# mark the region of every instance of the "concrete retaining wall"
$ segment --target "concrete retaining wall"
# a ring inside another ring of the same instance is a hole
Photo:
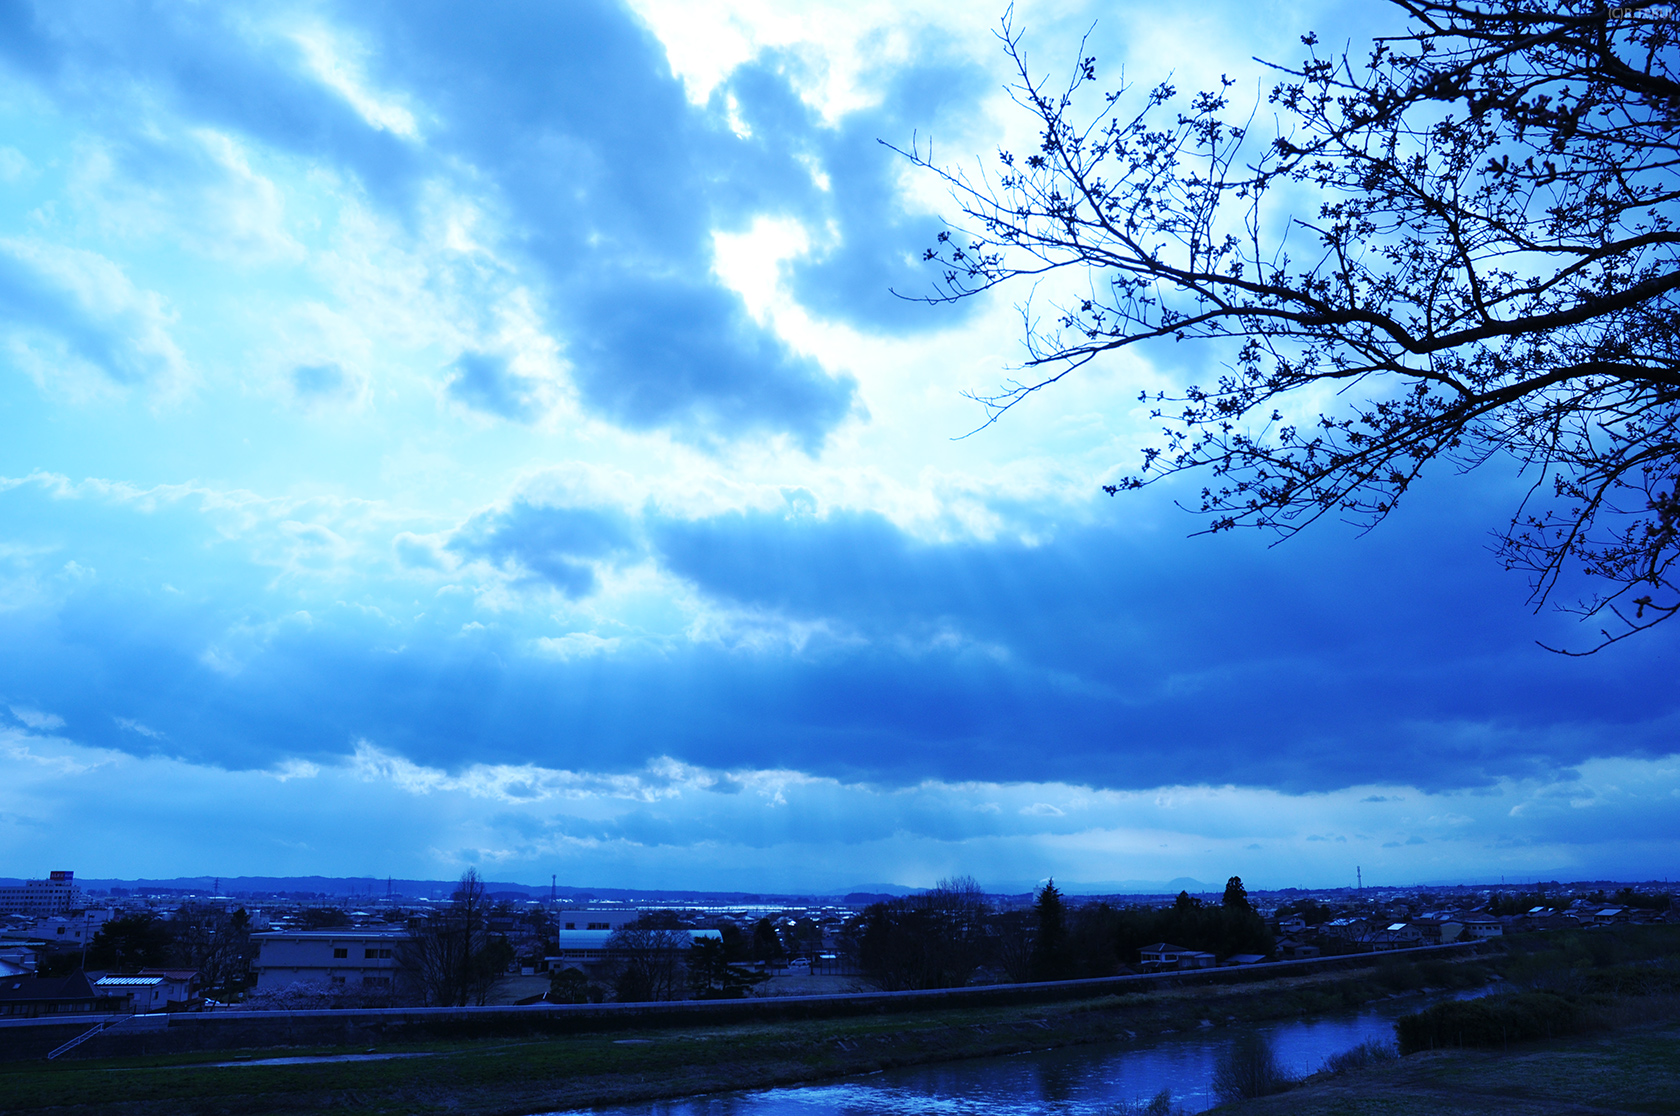
[[[213,1050],[326,1045],[370,1046],[441,1039],[566,1034],[744,1022],[787,1021],[960,1008],[1058,1002],[1172,987],[1256,982],[1290,975],[1370,967],[1389,959],[1461,954],[1474,950],[1475,942],[1443,946],[1213,969],[1056,982],[999,985],[936,990],[656,1003],[276,1011],[227,1010],[135,1017],[81,1044],[63,1058],[116,1057]],[[44,1058],[46,1053],[98,1023],[101,1017],[82,1017],[68,1023],[57,1020],[0,1020],[0,1060]]]

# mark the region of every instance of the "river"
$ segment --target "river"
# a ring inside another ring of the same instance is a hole
[[[1393,1020],[1440,997],[1405,996],[1346,1014],[1254,1026],[1212,1027],[1144,1042],[1104,1043],[1015,1055],[902,1068],[828,1082],[578,1110],[597,1116],[1009,1116],[1112,1116],[1118,1106],[1146,1100],[1169,1088],[1176,1107],[1198,1113],[1217,1103],[1209,1087],[1216,1058],[1240,1035],[1252,1030],[1269,1036],[1280,1065],[1295,1076],[1319,1071],[1328,1058],[1370,1040],[1394,1046]]]

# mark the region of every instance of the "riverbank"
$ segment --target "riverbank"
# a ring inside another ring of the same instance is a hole
[[[287,1113],[326,1108],[355,1113],[446,1113],[497,1116],[815,1081],[895,1067],[1100,1042],[1148,1042],[1168,1033],[1311,1016],[1352,1008],[1429,984],[1466,986],[1488,979],[1482,963],[1434,961],[1389,964],[1363,972],[1293,976],[1249,984],[1121,993],[1058,1003],[922,1011],[888,1016],[608,1031],[526,1041],[433,1042],[365,1048],[319,1047],[243,1051],[243,1060],[399,1053],[424,1056],[393,1059],[226,1066],[227,1052],[59,1063],[12,1063],[0,1069],[0,1112],[96,1116],[162,1113]]]
[[[1220,1116],[1392,1116],[1397,1113],[1428,1113],[1432,1116],[1557,1116],[1587,1112],[1607,1116],[1680,1112],[1680,1024],[1671,1019],[1596,1036],[1528,1045],[1508,1051],[1451,1050],[1422,1053],[1338,1075],[1317,1077],[1285,1093],[1212,1109]]]

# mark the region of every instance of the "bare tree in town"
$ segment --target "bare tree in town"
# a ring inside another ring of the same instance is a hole
[[[430,912],[411,925],[412,935],[401,951],[402,967],[426,1004],[440,1006],[463,1006],[471,1002],[483,1003],[493,982],[505,967],[512,948],[486,933],[487,902],[483,882],[475,869],[468,869],[462,876],[447,908]]]
[[[692,938],[686,930],[670,928],[640,920],[617,929],[607,941],[608,963],[617,1001],[624,1002],[660,1001],[680,999],[686,986],[685,960]]]

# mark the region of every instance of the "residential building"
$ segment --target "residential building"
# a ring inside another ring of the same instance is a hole
[[[79,948],[93,938],[107,921],[114,917],[115,912],[107,910],[89,910],[75,915],[57,915],[38,919],[23,933],[26,938],[45,942],[49,949],[61,951],[67,948]]]
[[[177,989],[174,983],[159,975],[105,975],[94,981],[94,988],[102,995],[117,1003],[116,1010],[138,1014],[142,1014],[170,1010],[172,1002],[178,1007],[185,1005],[185,999],[172,1001],[171,995]]]
[[[120,1000],[96,988],[84,973],[79,971],[63,977],[24,976],[0,979],[0,1017],[16,1017],[31,1018],[68,1014],[81,1014],[116,1010]]]
[[[299,982],[368,990],[390,990],[402,967],[401,952],[413,938],[405,928],[366,928],[278,931],[251,935],[258,949],[253,967],[257,974],[256,991],[275,991]]]
[[[1140,963],[1145,970],[1212,968],[1216,963],[1215,954],[1194,950],[1161,942],[1140,949]]]

